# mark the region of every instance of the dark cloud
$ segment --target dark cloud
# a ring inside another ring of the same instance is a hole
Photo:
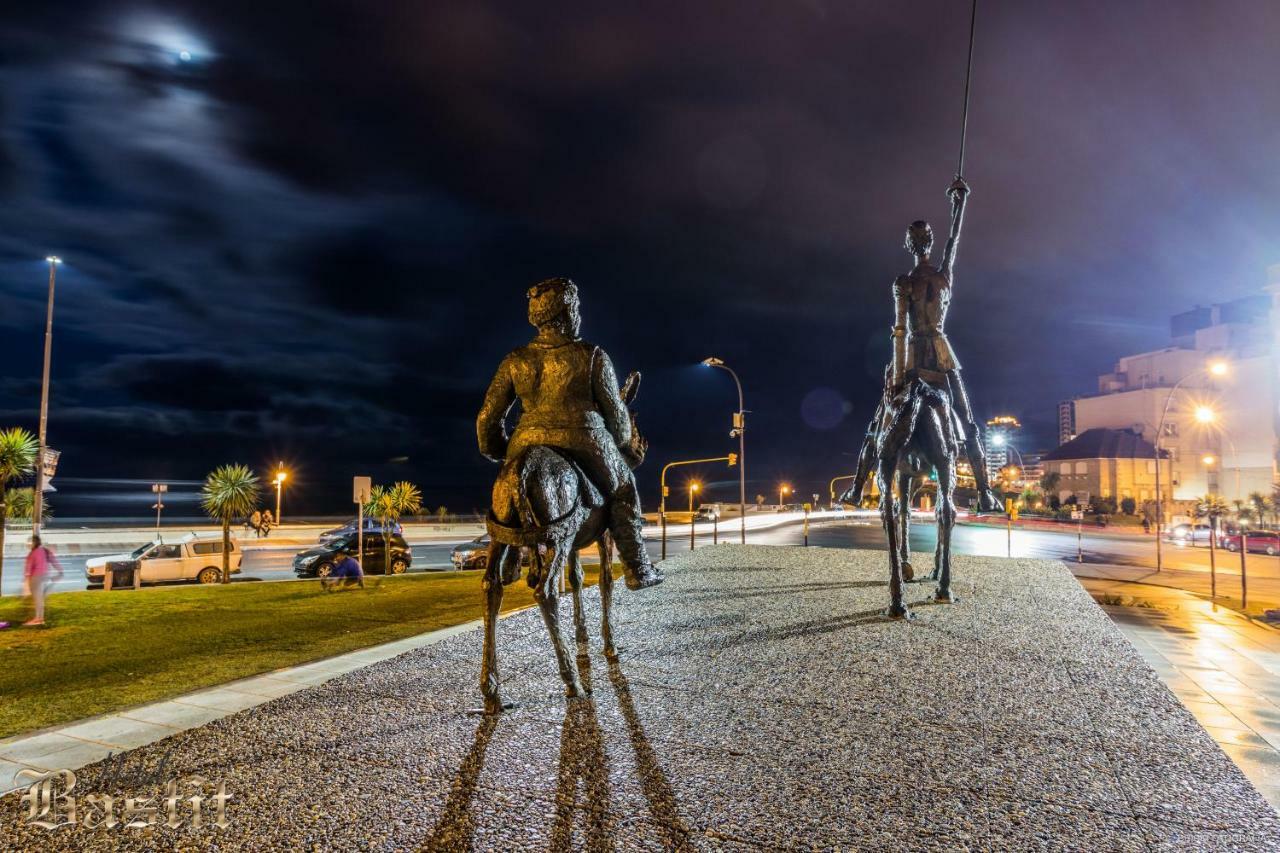
[[[516,2],[222,3],[34,3],[9,12],[0,37],[0,265],[0,355],[12,369],[0,384],[0,408],[12,422],[32,423],[43,311],[43,254],[67,257],[59,282],[52,433],[86,475],[173,464],[193,478],[212,460],[293,457],[333,476],[316,505],[341,497],[340,481],[356,467],[408,455],[399,469],[456,504],[482,501],[491,470],[474,456],[470,419],[496,360],[525,336],[522,291],[533,279],[567,273],[582,285],[587,334],[608,347],[620,368],[647,372],[641,420],[658,460],[722,451],[733,394],[724,377],[692,366],[712,352],[737,366],[747,385],[754,490],[768,492],[771,478],[826,480],[847,461],[875,401],[888,348],[889,284],[909,261],[899,247],[904,224],[923,215],[941,227],[959,130],[967,4],[708,2],[581,6],[567,11]],[[1116,356],[1165,344],[1168,313],[1252,291],[1280,250],[1267,224],[1280,214],[1272,141],[1280,135],[1278,6],[1241,1],[1201,6],[1140,3],[985,4],[980,16],[967,171],[974,188],[949,325],[980,413],[1014,412],[1042,445],[1052,441],[1055,401],[1087,389]]]

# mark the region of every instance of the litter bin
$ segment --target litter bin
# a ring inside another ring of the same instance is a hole
[[[130,588],[137,589],[140,585],[140,568],[137,563],[112,563],[107,566],[104,575],[104,589],[109,590],[116,588]]]

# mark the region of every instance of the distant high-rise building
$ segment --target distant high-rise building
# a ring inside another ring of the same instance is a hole
[[[1076,426],[1076,413],[1074,400],[1059,401],[1058,408],[1058,441],[1059,447],[1074,439],[1077,435]]]
[[[986,442],[988,475],[991,480],[996,480],[1000,470],[1010,463],[1017,456],[1009,450],[1021,425],[1013,415],[997,415],[986,422]]]

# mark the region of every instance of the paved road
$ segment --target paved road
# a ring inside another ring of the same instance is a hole
[[[1086,531],[1081,540],[1084,563],[1119,565],[1154,566],[1154,541],[1150,538],[1090,534]],[[884,535],[876,518],[811,523],[809,542],[816,546],[885,549]],[[1073,532],[1014,528],[1012,539],[1012,556],[1076,561],[1078,536]],[[1009,545],[1004,528],[976,525],[959,525],[954,529],[952,546],[954,553],[985,556],[1005,556]],[[248,551],[240,578],[262,580],[292,580],[291,562],[296,550],[289,548]],[[413,545],[414,571],[442,570],[450,568],[449,555],[457,541]],[[1165,564],[1168,568],[1207,572],[1209,564],[1207,547],[1192,548],[1168,543],[1165,548]],[[765,530],[748,530],[749,544],[801,544],[804,535],[801,525],[793,524]],[[912,524],[911,543],[912,551],[931,556],[936,543],[936,528],[931,522]],[[68,575],[56,586],[57,590],[83,589],[82,563],[97,553],[68,556],[64,561]],[[1280,558],[1256,554],[1249,557],[1248,569],[1251,578],[1280,578]],[[20,588],[21,560],[14,557],[4,560],[3,594],[16,594]],[[667,549],[669,556],[689,550],[687,525],[668,537]],[[1217,553],[1217,572],[1228,575],[1239,573],[1239,554]],[[730,521],[719,529],[720,542],[738,542],[738,527]],[[698,525],[698,545],[711,544],[713,534],[709,525]],[[659,539],[649,540],[649,550],[656,560],[662,552]]]

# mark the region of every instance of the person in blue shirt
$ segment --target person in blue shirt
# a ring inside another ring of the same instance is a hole
[[[337,561],[329,578],[322,580],[322,584],[327,591],[332,591],[343,588],[357,587],[364,588],[364,578],[363,571],[357,559],[343,546],[336,550]]]

